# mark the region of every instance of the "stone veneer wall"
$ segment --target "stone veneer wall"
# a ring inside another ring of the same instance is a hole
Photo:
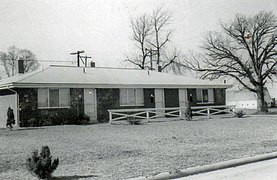
[[[60,121],[58,120],[67,117],[72,117],[69,115],[73,115],[75,116],[84,114],[84,110],[83,89],[79,88],[75,89],[76,88],[70,89],[70,104],[71,104],[70,108],[45,108],[39,109],[38,107],[37,88],[19,88],[14,90],[18,91],[17,92],[19,96],[19,108],[20,126],[29,126],[30,124],[30,119],[35,119],[39,125],[43,125],[62,124],[68,122],[70,122],[70,119],[64,119]],[[55,122],[52,122],[52,119],[55,119]]]
[[[109,115],[107,110],[110,109],[116,109],[120,108],[120,104],[119,97],[120,99],[119,89],[98,89],[96,90],[97,96],[97,118],[99,123],[108,122],[109,120]]]

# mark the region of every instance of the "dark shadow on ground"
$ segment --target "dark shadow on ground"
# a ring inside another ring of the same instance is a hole
[[[86,178],[99,177],[96,175],[76,175],[72,176],[64,176],[52,177],[52,180],[76,180]]]
[[[47,128],[38,127],[40,128],[36,127],[25,127],[27,128],[13,129],[13,131],[17,131],[30,130],[36,130],[41,129],[45,129]]]

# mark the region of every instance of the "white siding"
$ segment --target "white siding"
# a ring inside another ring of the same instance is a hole
[[[164,89],[155,89],[155,108],[163,108],[165,107],[164,96]],[[164,113],[164,110],[158,110],[159,112]]]
[[[97,120],[97,106],[96,93],[96,89],[84,89],[84,108],[85,114],[89,116],[90,117],[90,121],[92,122],[96,122]]]
[[[17,104],[17,95],[6,95],[4,96],[0,96],[0,128],[6,128],[7,117],[7,113],[8,107],[12,108],[14,113],[15,119],[15,125],[12,126],[18,126],[17,111],[18,113]]]
[[[235,108],[248,109],[257,109],[257,101],[255,100],[250,100],[246,101],[227,101],[226,105],[234,105],[237,107]]]
[[[179,89],[179,106],[182,107],[186,107],[188,102],[187,95],[187,89]]]

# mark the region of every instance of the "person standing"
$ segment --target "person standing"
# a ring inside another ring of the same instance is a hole
[[[13,127],[12,125],[15,124],[14,114],[13,109],[9,107],[7,111],[7,120],[6,127],[10,129],[11,131]]]

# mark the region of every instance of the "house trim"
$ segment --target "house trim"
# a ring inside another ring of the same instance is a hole
[[[184,89],[200,88],[206,89],[213,88],[229,88],[233,86],[229,85],[184,85],[168,84],[164,85],[154,84],[86,84],[66,83],[10,83],[12,84],[8,84],[1,86],[0,85],[0,89],[7,89],[7,87],[12,88],[171,88],[169,89],[176,88],[186,88]]]

